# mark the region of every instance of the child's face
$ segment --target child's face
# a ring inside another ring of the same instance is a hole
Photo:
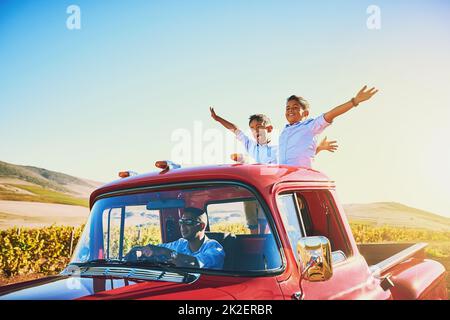
[[[254,138],[260,145],[267,144],[270,137],[269,133],[272,131],[272,126],[264,126],[262,122],[258,122],[257,120],[252,120],[249,125],[251,129]]]
[[[296,100],[292,100],[287,102],[285,115],[287,120],[289,124],[292,124],[303,120],[308,117],[309,111],[304,109],[303,109],[299,102],[295,101]]]

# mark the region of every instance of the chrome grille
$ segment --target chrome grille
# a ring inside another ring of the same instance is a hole
[[[152,270],[132,268],[114,267],[102,267],[80,267],[77,271],[73,270],[72,272],[66,269],[61,274],[68,275],[93,276],[107,276],[123,278],[129,278],[145,280],[175,282],[175,283],[192,282],[198,279],[199,275],[195,274],[189,273],[186,280],[184,275],[172,272],[161,270]]]

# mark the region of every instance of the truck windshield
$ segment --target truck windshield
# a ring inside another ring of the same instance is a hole
[[[281,254],[268,219],[269,212],[265,212],[255,195],[248,189],[238,185],[224,184],[211,184],[199,187],[177,188],[115,196],[101,199],[95,202],[89,218],[71,261],[71,264],[102,263],[126,264],[139,267],[168,265],[174,268],[190,268],[219,270],[235,272],[258,272],[278,269],[282,267]]]

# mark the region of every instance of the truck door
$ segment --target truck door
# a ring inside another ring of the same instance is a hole
[[[378,281],[371,275],[366,262],[362,256],[353,254],[355,252],[349,236],[353,239],[346,220],[342,221],[340,216],[332,202],[332,194],[326,190],[295,190],[291,191],[285,191],[277,195],[277,205],[287,233],[291,247],[285,254],[293,265],[291,278],[279,282],[286,299],[387,299],[390,295],[382,290]],[[333,260],[333,276],[326,281],[314,282],[300,279],[300,273],[298,269],[296,246],[297,242],[300,238],[310,236],[325,236],[330,240]]]

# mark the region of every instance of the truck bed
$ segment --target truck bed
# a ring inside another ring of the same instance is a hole
[[[358,248],[361,254],[366,260],[372,271],[376,270],[379,272],[383,273],[398,264],[412,257],[425,259],[425,249],[428,243],[377,243],[375,244],[359,244]]]

